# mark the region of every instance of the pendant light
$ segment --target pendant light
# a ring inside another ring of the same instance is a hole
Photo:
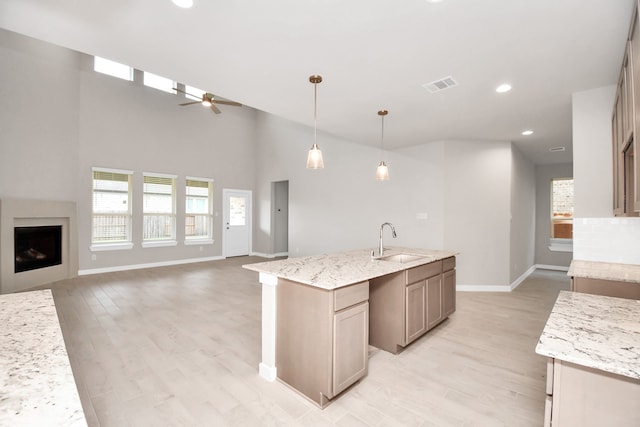
[[[384,181],[389,180],[389,172],[386,164],[383,159],[378,166],[376,172],[376,180],[380,181]],[[383,150],[384,128],[384,117],[388,114],[388,110],[382,110],[377,113],[381,118],[381,150]]]
[[[322,153],[317,144],[317,84],[322,82],[322,77],[318,75],[313,75],[309,77],[309,81],[314,84],[314,143],[308,153],[307,166],[306,164],[307,169],[323,169],[324,167]]]

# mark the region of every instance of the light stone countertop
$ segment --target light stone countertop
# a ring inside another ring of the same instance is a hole
[[[371,249],[358,250],[304,257],[294,258],[243,265],[243,268],[261,273],[268,274],[293,281],[330,290],[389,274],[457,255],[457,253],[451,251],[431,250],[412,248],[392,247],[384,251],[384,256],[402,253],[424,256],[419,260],[404,263],[371,259]]]
[[[561,291],[545,326],[535,351],[541,355],[558,359],[580,365],[640,380],[640,300],[619,298],[566,291]]]
[[[50,290],[28,292],[0,295],[0,426],[87,426],[86,422],[68,357],[52,295]]]
[[[571,277],[577,277],[595,279],[640,283],[640,265],[589,261],[577,260],[573,260],[567,274]]]

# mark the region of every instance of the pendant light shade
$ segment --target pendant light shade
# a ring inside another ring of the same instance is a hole
[[[318,75],[313,75],[309,77],[309,81],[314,84],[314,143],[309,151],[306,165],[307,169],[323,169],[324,167],[322,153],[317,144],[317,84],[322,82],[322,77]]]
[[[380,181],[384,181],[389,180],[389,173],[388,168],[385,162],[381,161],[376,170],[376,180]]]
[[[389,172],[386,164],[383,159],[379,164],[376,170],[376,180],[381,181],[385,181],[389,180]],[[384,130],[384,117],[388,114],[388,110],[382,110],[377,113],[381,118],[381,150],[383,150]]]

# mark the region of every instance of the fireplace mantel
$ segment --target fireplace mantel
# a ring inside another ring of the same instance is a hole
[[[21,199],[1,199],[0,204],[0,295],[30,289],[44,284],[77,276],[78,264],[76,202]],[[61,225],[63,229],[62,236],[62,264],[45,268],[17,273],[14,272],[14,228],[24,226],[39,226],[42,225]]]

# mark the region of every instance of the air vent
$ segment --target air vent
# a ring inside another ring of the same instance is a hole
[[[548,150],[551,152],[560,152],[565,151],[565,147],[553,147]]]
[[[432,93],[438,92],[458,85],[458,83],[450,76],[428,83],[421,85],[427,90]]]

